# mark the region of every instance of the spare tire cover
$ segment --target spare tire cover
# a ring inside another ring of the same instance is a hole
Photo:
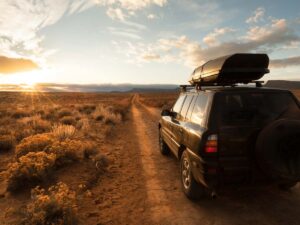
[[[256,158],[259,165],[265,174],[269,176],[274,179],[278,179],[292,181],[300,181],[300,120],[279,119],[281,120],[274,121],[262,130],[258,137],[256,145]]]

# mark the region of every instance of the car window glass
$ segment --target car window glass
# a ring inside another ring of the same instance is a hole
[[[181,110],[180,114],[182,118],[185,118],[187,112],[190,105],[191,101],[193,97],[192,95],[187,95],[187,96]]]
[[[231,94],[227,93],[220,96],[217,104],[221,107],[219,111],[220,116],[219,117],[222,125],[227,125],[262,124],[266,122],[271,121],[287,114],[296,114],[300,115],[299,107],[298,106],[291,95],[286,93],[261,93],[239,93]]]
[[[186,117],[189,121],[191,118],[192,113],[194,106],[195,102],[197,98],[197,96],[194,96],[192,100],[187,113]]]
[[[193,111],[192,116],[191,118],[192,122],[202,125],[203,124],[203,120],[205,116],[208,100],[208,98],[207,94],[203,93],[202,93],[197,97],[196,102]]]
[[[179,113],[182,107],[184,100],[186,96],[185,95],[181,95],[178,99],[173,107],[173,111],[177,113]]]

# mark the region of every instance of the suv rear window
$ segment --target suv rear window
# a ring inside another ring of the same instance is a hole
[[[289,112],[295,113],[300,115],[300,110],[298,105],[293,97],[288,93],[269,93],[255,92],[251,93],[222,93],[216,97],[216,101],[217,111],[219,115],[219,122],[223,125],[231,125],[260,124],[265,122],[274,120]]]

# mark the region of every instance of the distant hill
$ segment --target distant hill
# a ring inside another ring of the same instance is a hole
[[[294,81],[278,80],[270,80],[264,85],[267,87],[279,88],[286,89],[300,89],[300,81]]]
[[[170,84],[67,84],[45,83],[39,83],[34,86],[34,90],[31,87],[27,90],[33,90],[44,92],[165,92],[174,91],[178,90],[178,85]],[[13,85],[0,84],[0,91],[25,91],[24,86],[26,87],[26,85]]]

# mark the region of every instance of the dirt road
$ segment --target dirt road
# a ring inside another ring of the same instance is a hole
[[[237,188],[221,193],[215,201],[209,198],[196,202],[189,201],[181,190],[178,160],[171,156],[163,156],[159,153],[158,144],[158,126],[159,113],[157,109],[147,107],[140,102],[137,94],[132,99],[128,118],[115,134],[116,135],[102,150],[107,153],[111,160],[111,166],[108,172],[104,174],[99,183],[92,191],[95,205],[82,210],[89,212],[83,219],[86,224],[154,224],[168,225],[172,224],[185,225],[201,224],[226,225],[264,225],[271,224],[298,225],[300,220],[300,185],[289,192],[283,192],[273,187],[255,188]]]

